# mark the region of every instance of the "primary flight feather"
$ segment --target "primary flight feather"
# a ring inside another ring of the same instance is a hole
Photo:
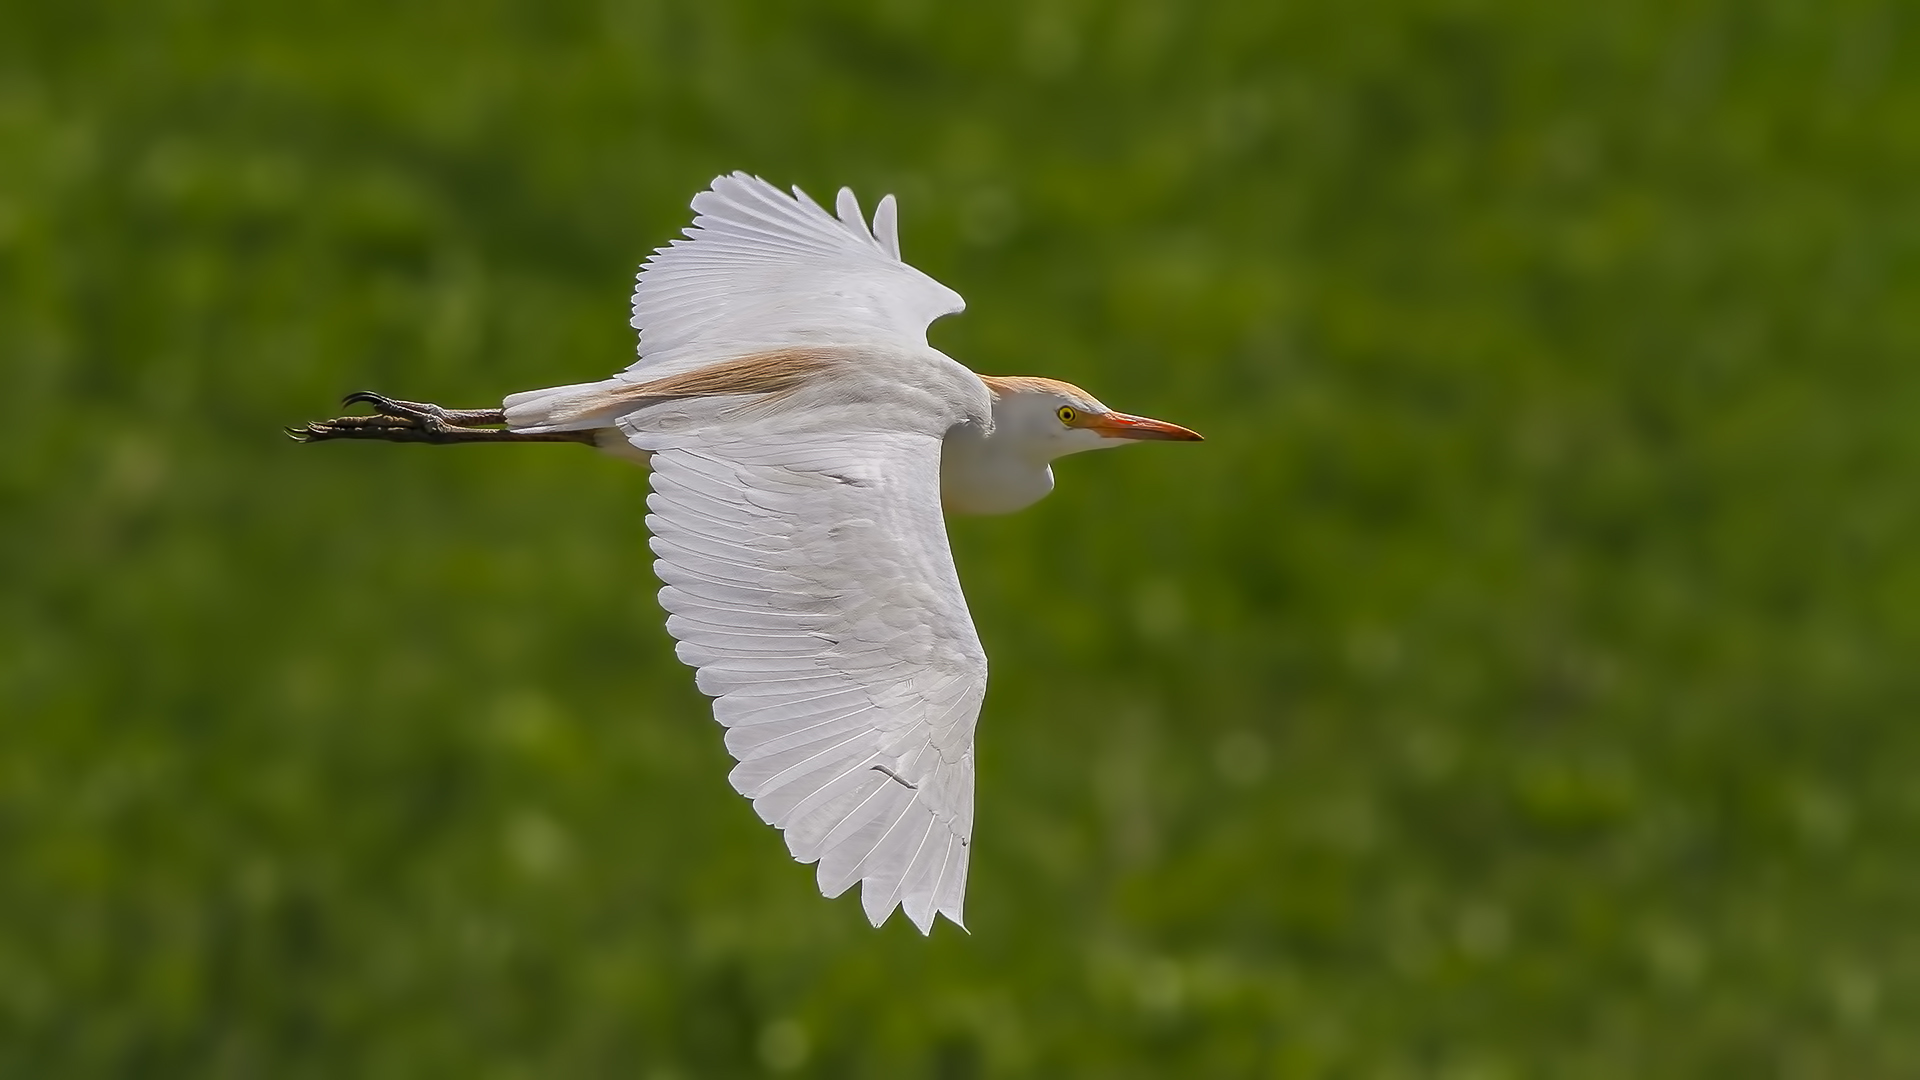
[[[356,393],[376,414],[321,421],[291,432],[300,440],[373,439],[414,443],[581,441],[650,466],[649,526],[669,632],[726,732],[734,784],[802,862],[817,862],[820,891],[832,898],[859,882],[866,916],[879,927],[897,906],[925,934],[937,913],[962,926],[973,817],[974,739],[988,668],[953,564],[941,512],[1001,513],[1027,506],[1051,491],[1053,458],[1139,439],[1199,440],[1180,426],[1111,411],[1080,389],[1048,378],[980,376],[926,344],[927,325],[964,307],[962,297],[900,259],[894,198],[883,197],[869,226],[851,190],[841,189],[833,211],[738,172],[693,198],[694,224],[642,266],[632,302],[640,359],[612,379],[509,394],[501,409],[456,410]]]

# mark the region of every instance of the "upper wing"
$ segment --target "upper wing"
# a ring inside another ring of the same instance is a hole
[[[964,310],[961,296],[900,259],[893,196],[881,199],[870,230],[850,189],[838,192],[838,219],[796,189],[791,197],[759,178],[740,172],[720,177],[691,201],[696,216],[685,236],[656,251],[641,269],[633,298],[632,326],[640,331],[640,359],[621,377],[648,381],[718,360],[779,347],[831,344],[925,346],[925,327],[938,317]]]
[[[940,436],[929,431],[773,432],[764,418],[730,420],[726,405],[707,398],[697,424],[678,423],[665,435],[641,413],[619,421],[635,444],[653,451],[649,519],[668,628],[727,732],[726,746],[739,762],[729,778],[765,821],[780,827],[796,860],[819,863],[818,885],[831,898],[860,880],[865,914],[878,927],[898,904],[924,933],[937,911],[961,925],[973,811],[973,733],[986,686],[986,661],[954,569],[939,502]]]

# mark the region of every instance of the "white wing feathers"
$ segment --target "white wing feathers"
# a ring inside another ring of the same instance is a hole
[[[759,350],[824,343],[924,347],[926,326],[940,316],[963,310],[961,296],[899,259],[896,206],[891,195],[881,200],[870,229],[851,190],[838,192],[838,219],[795,188],[793,198],[748,173],[719,177],[691,202],[696,216],[685,237],[655,252],[641,269],[633,297],[632,325],[640,331],[639,360],[620,377],[643,382]]]
[[[796,860],[819,863],[818,886],[831,898],[859,880],[865,912],[876,927],[899,905],[924,934],[937,911],[961,925],[973,810],[973,732],[985,689],[986,663],[952,564],[939,503],[940,435],[932,431],[803,431],[771,423],[735,398],[681,404],[670,432],[650,428],[645,410],[620,421],[635,445],[654,451],[649,521],[668,629],[727,731],[726,746],[739,763],[729,778],[765,821],[781,828]],[[710,412],[688,430],[686,407]]]
[[[635,448],[653,453],[649,522],[669,631],[727,731],[726,746],[739,763],[730,778],[763,819],[781,829],[796,860],[818,863],[819,888],[831,898],[860,881],[864,911],[877,927],[899,906],[923,933],[938,913],[962,924],[973,807],[973,732],[985,690],[986,662],[953,566],[939,500],[942,438],[957,422],[987,422],[992,405],[980,379],[925,345],[926,325],[963,307],[960,296],[899,259],[895,201],[883,198],[869,228],[851,191],[839,192],[836,217],[798,191],[791,198],[757,178],[736,172],[695,197],[688,236],[656,252],[642,269],[632,303],[641,359],[615,380],[513,395],[506,400],[508,422],[518,431],[617,426]],[[833,362],[776,392],[728,389],[795,348]],[[704,389],[651,398],[633,386],[710,368]]]

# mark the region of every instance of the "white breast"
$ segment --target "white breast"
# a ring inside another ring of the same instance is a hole
[[[944,509],[950,513],[1003,514],[1023,509],[1049,494],[1055,484],[1050,467],[1042,462],[1031,462],[1012,452],[1006,442],[992,439],[982,424],[961,424],[951,429],[944,440],[941,464],[941,496]]]

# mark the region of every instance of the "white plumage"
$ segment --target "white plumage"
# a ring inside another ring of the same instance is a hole
[[[894,197],[883,197],[870,232],[851,190],[840,191],[837,220],[796,188],[792,198],[757,178],[739,174],[719,178],[691,202],[696,215],[685,239],[676,240],[647,259],[634,291],[632,326],[640,332],[640,358],[622,377],[642,382],[748,353],[777,347],[862,342],[896,350],[926,349],[925,328],[935,319],[965,309],[960,295],[900,260]]]
[[[770,416],[754,409],[752,399],[701,398],[692,426],[656,433],[645,409],[620,420],[634,444],[654,452],[649,521],[668,629],[727,733],[726,746],[739,762],[730,779],[765,821],[781,829],[796,860],[819,863],[819,888],[830,897],[861,881],[865,911],[877,926],[898,903],[924,932],[937,911],[961,924],[973,805],[973,732],[986,684],[986,660],[966,607],[946,540],[938,496],[940,439],[970,406],[987,409],[986,394],[942,408],[830,404],[808,409],[806,400],[841,389],[822,379]],[[869,366],[840,378],[860,382],[870,370],[933,366],[939,360],[852,350],[845,362]]]
[[[1199,439],[1180,426],[1111,411],[1080,389],[1051,379],[981,377],[926,344],[927,324],[964,306],[959,295],[900,260],[894,199],[882,198],[870,227],[850,190],[838,193],[836,217],[795,189],[793,197],[739,172],[693,198],[693,226],[643,265],[632,300],[640,359],[612,379],[510,394],[500,410],[452,411],[360,393],[381,415],[330,420],[293,432],[299,439],[372,438],[396,441],[585,441],[651,465],[650,527],[668,630],[726,732],[734,784],[802,862],[818,862],[818,885],[829,898],[860,882],[864,911],[877,927],[899,906],[924,934],[938,913],[962,925],[973,824],[974,739],[988,668],[954,568],[941,513],[1014,511],[1050,491],[1052,458],[1138,439]]]
[[[990,422],[991,400],[984,383],[924,342],[927,323],[963,306],[959,296],[898,259],[890,197],[881,201],[879,239],[867,231],[851,192],[842,192],[839,221],[808,200],[787,198],[759,180],[734,175],[696,197],[690,234],[648,260],[633,297],[642,358],[622,377],[640,382],[730,358],[806,345],[819,349],[831,371],[772,401],[729,395],[681,399],[663,411],[673,421],[656,431],[653,411],[641,409],[617,421],[632,444],[653,454],[649,521],[668,629],[727,733],[726,746],[739,763],[729,778],[802,862],[818,862],[818,885],[829,898],[860,882],[865,913],[877,927],[898,904],[924,933],[937,911],[961,925],[973,813],[973,735],[988,668],[948,550],[939,498],[940,444],[955,424]]]

